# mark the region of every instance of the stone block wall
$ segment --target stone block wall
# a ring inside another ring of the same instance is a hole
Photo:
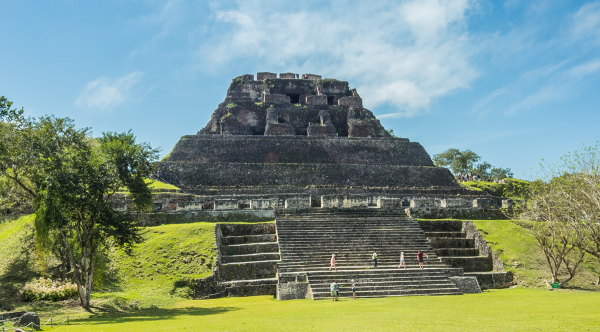
[[[267,123],[266,126],[265,132],[264,136],[295,136],[296,134],[294,127],[288,124],[280,123]]]
[[[280,73],[279,76],[280,79],[295,79],[297,76],[297,74],[287,72],[289,73]]]
[[[348,96],[350,97],[345,97],[338,99],[338,105],[343,106],[353,107],[357,107],[362,108],[362,100],[360,97]]]
[[[257,80],[261,81],[265,79],[276,78],[277,78],[277,74],[276,73],[264,72],[261,72],[257,73]]]
[[[342,137],[335,139],[298,136],[227,136],[219,135],[191,135],[182,137],[166,160],[172,162],[180,161],[187,162],[218,163],[271,163],[275,158],[277,163],[341,164],[358,164],[379,165],[383,164],[401,166],[434,166],[431,159],[423,147],[418,143],[409,141],[405,139],[383,138],[348,138]]]
[[[262,102],[266,104],[289,104],[290,102],[290,97],[286,95],[272,94],[263,94],[262,97]]]
[[[287,199],[285,202],[285,209],[306,209],[310,208],[310,200],[309,198],[306,198],[302,199]]]
[[[310,164],[285,164],[281,163],[263,164],[208,163],[162,163],[163,173],[168,172],[175,175],[186,187],[199,186],[256,186],[279,185],[302,187],[313,185],[346,187],[353,186],[428,188],[432,186],[443,186],[452,188],[457,186],[454,178],[448,170],[443,168],[383,165]]]
[[[338,134],[335,128],[331,125],[309,125],[307,129],[307,136],[312,137],[338,137]]]
[[[214,201],[214,209],[217,210],[221,210],[238,209],[238,200],[234,199],[218,199]]]
[[[350,123],[348,124],[349,132],[348,137],[364,137],[366,138],[371,137],[375,137],[375,131],[373,125],[369,123]]]
[[[308,95],[310,96],[306,96],[305,101],[306,104],[313,105],[327,105],[327,96],[325,95]]]
[[[271,200],[267,199],[252,199],[250,202],[250,209],[256,210],[261,209],[269,209],[273,208],[273,205]]]

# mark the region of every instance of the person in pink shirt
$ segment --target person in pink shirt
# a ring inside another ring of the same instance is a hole
[[[337,270],[337,266],[336,268],[337,261],[335,259],[335,254],[332,254],[331,260],[330,263],[330,268],[329,270],[330,272],[332,268],[334,268],[336,272]]]

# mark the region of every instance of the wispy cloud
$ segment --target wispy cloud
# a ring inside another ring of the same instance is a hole
[[[79,97],[75,102],[75,106],[92,110],[108,111],[130,99],[132,89],[136,84],[140,82],[144,74],[140,72],[133,72],[123,77],[112,80],[105,77],[99,78],[91,82],[87,83]]]
[[[600,1],[588,3],[583,5],[572,17],[571,36],[576,39],[589,39],[594,42],[600,42]]]
[[[315,73],[350,81],[361,93],[368,108],[385,104],[395,106],[396,112],[379,116],[390,117],[412,116],[426,111],[432,100],[460,89],[465,89],[479,75],[469,58],[478,51],[478,46],[474,44],[466,29],[468,12],[476,9],[477,1],[463,0],[453,1],[447,0],[356,2],[334,2],[325,8],[319,7],[318,11],[312,11],[310,2],[291,12],[275,3],[266,3],[249,0],[238,2],[234,9],[215,10],[213,17],[217,32],[209,42],[201,42],[196,61],[213,70],[218,70],[237,62],[250,60],[260,70],[278,70]]]

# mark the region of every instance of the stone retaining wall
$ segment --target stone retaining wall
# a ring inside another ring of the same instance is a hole
[[[354,139],[345,137],[335,138],[323,138],[299,136],[286,137],[228,135],[189,135],[182,137],[165,161],[173,162],[184,161],[188,162],[213,163],[297,163],[324,164],[355,164],[413,166],[433,166],[433,163],[424,148],[418,142],[410,142],[406,139],[386,138],[366,138]],[[267,124],[277,126],[288,124]]]
[[[313,185],[346,187],[355,186],[394,187],[412,187],[425,188],[435,186],[440,186],[452,188],[458,186],[450,172],[444,168],[413,166],[341,164],[252,164],[220,163],[162,162],[163,171],[176,176],[183,185],[188,186],[257,186],[286,185],[300,187],[304,187]]]

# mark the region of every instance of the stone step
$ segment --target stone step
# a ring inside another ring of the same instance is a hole
[[[400,290],[423,289],[450,288],[456,288],[456,285],[451,281],[448,278],[446,282],[440,282],[440,280],[428,282],[422,282],[420,283],[413,281],[402,283],[388,283],[384,282],[378,283],[355,283],[357,290],[364,291],[387,291]],[[330,292],[330,283],[314,284],[311,281],[311,289],[313,293]],[[351,282],[346,284],[340,284],[340,291],[346,291],[351,290]]]
[[[479,256],[479,249],[473,248],[436,248],[434,251],[438,257],[447,256]]]
[[[360,275],[353,277],[348,276],[334,277],[331,274],[327,275],[312,276],[309,278],[312,284],[317,285],[321,284],[325,285],[329,285],[333,279],[342,284],[350,284],[352,279],[357,283],[378,283],[385,284],[389,282],[406,282],[433,281],[440,282],[438,281],[451,282],[444,273],[428,275],[410,274],[387,274],[383,275],[381,274]]]
[[[402,296],[427,295],[463,295],[456,287],[447,287],[445,288],[421,289],[397,290],[367,291],[358,291],[356,296],[362,298],[366,297],[370,298],[377,297]],[[330,299],[332,294],[328,291],[326,292],[312,292],[313,299]],[[340,293],[342,297],[352,297],[352,291],[342,291]]]
[[[455,238],[429,238],[430,243],[431,247],[436,248],[475,248],[475,239]]]
[[[226,263],[221,264],[219,268],[219,275],[221,279],[226,281],[239,280],[249,280],[271,278],[275,277],[277,273],[277,263],[280,261],[271,261],[246,262]]]
[[[464,232],[431,232],[425,231],[424,233],[426,237],[446,238],[466,238],[466,233]]]
[[[445,264],[452,265],[450,266],[463,268],[464,272],[484,272],[493,270],[493,260],[491,256],[460,257],[454,257],[451,256],[447,257],[440,257],[440,261]]]
[[[255,261],[262,261],[275,260],[280,261],[280,253],[255,253],[257,254],[235,255],[230,256],[222,255],[221,257],[222,263],[246,262]]]
[[[310,273],[319,272],[344,272],[353,271],[359,268],[375,270],[380,269],[384,269],[397,268],[399,265],[379,265],[375,269],[372,265],[368,266],[343,266],[337,267],[337,271],[334,270],[330,271],[328,266],[314,267],[305,267],[301,266],[287,267],[278,267],[278,273],[303,272],[312,272]],[[436,264],[428,264],[424,265],[424,269],[440,269],[445,268],[448,266],[438,263]]]
[[[226,245],[239,244],[256,243],[277,242],[277,235],[273,234],[261,234],[259,235],[253,235],[235,236],[221,237],[221,244]]]
[[[264,278],[262,279],[241,280],[223,281],[219,283],[229,286],[230,284],[231,286],[238,285],[252,285],[273,284],[277,284],[279,279],[275,278]]]
[[[221,254],[230,256],[233,255],[240,255],[258,253],[268,253],[279,252],[279,243],[275,242],[269,242],[265,243],[252,243],[248,244],[226,245],[220,245]]]
[[[462,221],[458,220],[418,220],[420,227],[425,231],[435,231],[440,232],[444,231],[457,232],[461,232],[462,228]]]

